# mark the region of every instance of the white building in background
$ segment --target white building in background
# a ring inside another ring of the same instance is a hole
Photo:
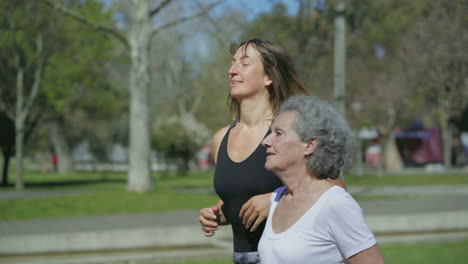
[[[128,161],[128,148],[119,143],[114,143],[108,151],[107,154],[107,158],[109,162],[118,163],[127,163]]]
[[[95,158],[91,151],[89,142],[86,140],[80,143],[75,147],[72,150],[72,158],[74,162],[94,162]]]

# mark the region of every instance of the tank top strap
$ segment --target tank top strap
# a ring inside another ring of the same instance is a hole
[[[237,120],[234,120],[229,127],[223,138],[219,147],[217,158],[217,163],[218,163],[220,159],[228,159],[227,148],[227,144],[230,132],[233,127],[237,124]]]
[[[230,133],[231,129],[237,124],[237,120],[234,120],[229,127],[222,140],[221,144],[220,149],[222,145],[222,147],[224,147],[228,144],[227,143]],[[226,148],[227,150],[227,147]]]
[[[231,124],[228,130],[230,131],[237,123],[239,121],[235,120],[231,123]]]

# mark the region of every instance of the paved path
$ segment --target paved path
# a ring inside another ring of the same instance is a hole
[[[229,227],[223,227],[214,238],[206,238],[202,236],[197,219],[199,210],[183,210],[183,211],[121,215],[108,215],[104,216],[10,221],[0,221],[0,263],[101,263],[119,260],[152,259],[154,261],[179,257],[223,256],[228,257],[231,251],[231,235]],[[403,198],[388,200],[365,200],[358,201],[365,213],[368,224],[376,235],[379,243],[392,242],[468,238],[468,186],[417,186],[413,187],[352,187],[348,190],[355,195],[396,195]],[[69,252],[71,255],[56,254],[44,256],[30,255],[54,252]],[[0,196],[4,199],[14,199],[9,196]],[[107,253],[96,253],[96,249]],[[95,252],[85,254],[78,252]],[[155,250],[163,248],[167,250]],[[143,252],[145,248],[150,249]]]

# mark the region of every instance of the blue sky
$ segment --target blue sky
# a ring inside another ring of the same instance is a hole
[[[231,6],[240,9],[246,9],[246,14],[249,20],[253,18],[257,15],[261,13],[269,12],[272,8],[276,2],[281,2],[285,4],[288,8],[288,13],[296,13],[298,8],[297,1],[293,0],[275,0],[277,1],[272,0],[227,0],[222,6]]]
[[[295,13],[298,8],[298,4],[296,0],[227,0],[216,8],[228,8],[245,9],[249,20],[253,18],[257,15],[261,13],[267,12],[271,10],[275,3],[280,2],[284,3],[288,8],[289,13]],[[107,6],[111,4],[113,0],[101,0]],[[193,1],[195,0],[181,0],[183,1]],[[155,4],[161,1],[154,1]],[[198,2],[203,2],[205,1],[198,0]],[[173,2],[180,1],[180,0],[176,0]]]
[[[275,4],[280,2],[285,4],[287,6],[289,14],[296,14],[299,6],[298,5],[297,0],[226,0],[224,2],[209,12],[216,19],[221,19],[227,9],[236,9],[246,16],[247,20],[252,20],[261,13],[270,12]],[[202,54],[202,56],[210,54],[210,48],[207,42],[207,37],[204,33],[200,33],[192,36],[190,40],[191,45],[185,47],[189,54]],[[174,4],[181,3],[188,4],[188,6],[193,5],[196,3],[201,3],[206,6],[207,4],[216,1],[214,0],[173,0]],[[114,0],[100,0],[108,7]],[[163,0],[153,1],[155,6]],[[118,15],[115,19],[119,20]]]

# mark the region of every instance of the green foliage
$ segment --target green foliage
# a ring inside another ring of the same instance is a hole
[[[50,36],[46,25],[46,18],[50,18],[50,12],[46,11],[37,1],[16,1],[9,0],[0,2],[0,11],[1,9],[0,24],[1,31],[0,38],[0,64],[2,68],[0,79],[1,88],[0,93],[2,102],[8,110],[15,109],[14,103],[16,100],[16,79],[19,66],[24,71],[24,78],[23,93],[28,95],[33,82],[33,75],[38,65],[37,42],[37,37],[42,36],[43,40],[43,49],[46,54],[51,44],[45,40]]]
[[[291,56],[302,81],[314,94],[323,98],[330,98],[332,89],[332,51],[333,21],[329,19],[331,10],[327,9],[322,13],[314,9],[310,2],[302,1],[298,13],[294,15],[287,15],[286,8],[283,3],[277,3],[271,13],[265,13],[260,15],[249,25],[247,25],[242,36],[245,39],[256,37],[261,37],[280,44],[286,49]]]
[[[242,40],[254,37],[261,37],[266,39],[273,40],[283,43],[287,42],[291,37],[291,33],[290,29],[295,27],[295,18],[287,16],[287,7],[282,3],[277,3],[273,8],[272,13],[265,13],[261,14],[254,20],[249,28],[247,28]]]
[[[16,77],[17,71],[13,54],[17,53],[25,72],[24,94],[28,95],[33,82],[34,72],[37,66],[36,41],[37,36],[43,36],[43,45],[45,65],[37,99],[34,103],[31,113],[47,120],[60,120],[64,127],[67,139],[79,138],[80,141],[88,134],[97,134],[93,125],[97,119],[103,120],[119,115],[119,119],[126,105],[123,99],[125,94],[115,88],[117,84],[108,76],[111,63],[119,64],[116,40],[108,37],[103,33],[63,15],[46,5],[41,1],[22,1],[8,0],[0,2],[0,8],[5,11],[4,16],[0,16],[0,25],[3,30],[0,36],[0,64],[2,68],[0,75],[0,99],[7,109],[15,109],[14,104],[16,100]],[[110,25],[114,24],[113,15],[110,11],[104,10],[104,4],[99,1],[85,1],[71,0],[62,3],[98,23]],[[34,135],[41,141],[48,129],[38,129]],[[99,142],[104,144],[114,130],[108,130],[108,135],[99,135]],[[45,147],[51,142],[44,142]],[[91,146],[100,146],[95,143]]]
[[[371,1],[353,1],[352,9],[356,17],[355,27],[364,38],[363,39],[370,45],[379,44],[377,43],[383,44],[388,47],[394,46],[399,41],[401,34],[423,11],[426,6],[424,2],[419,0],[413,1],[396,0],[388,1]]]
[[[56,14],[56,22],[61,26],[54,27],[54,52],[49,60],[49,64],[45,75],[43,92],[50,103],[57,112],[64,114],[79,107],[95,112],[110,113],[121,110],[124,105],[120,99],[120,95],[112,87],[112,82],[107,78],[106,67],[114,55],[117,43],[100,32],[92,28],[60,14]],[[103,3],[92,1],[85,1],[75,8],[77,12],[96,22],[104,24],[113,24],[111,12],[103,12]]]
[[[227,101],[230,90],[229,87],[227,75],[228,67],[232,56],[226,48],[215,53],[212,59],[203,63],[201,67],[205,69],[211,69],[208,71],[204,71],[196,80],[192,82],[193,87],[192,89],[203,94],[202,100],[203,100],[196,112],[197,117],[199,117],[212,133],[229,124],[232,120],[229,113]]]

